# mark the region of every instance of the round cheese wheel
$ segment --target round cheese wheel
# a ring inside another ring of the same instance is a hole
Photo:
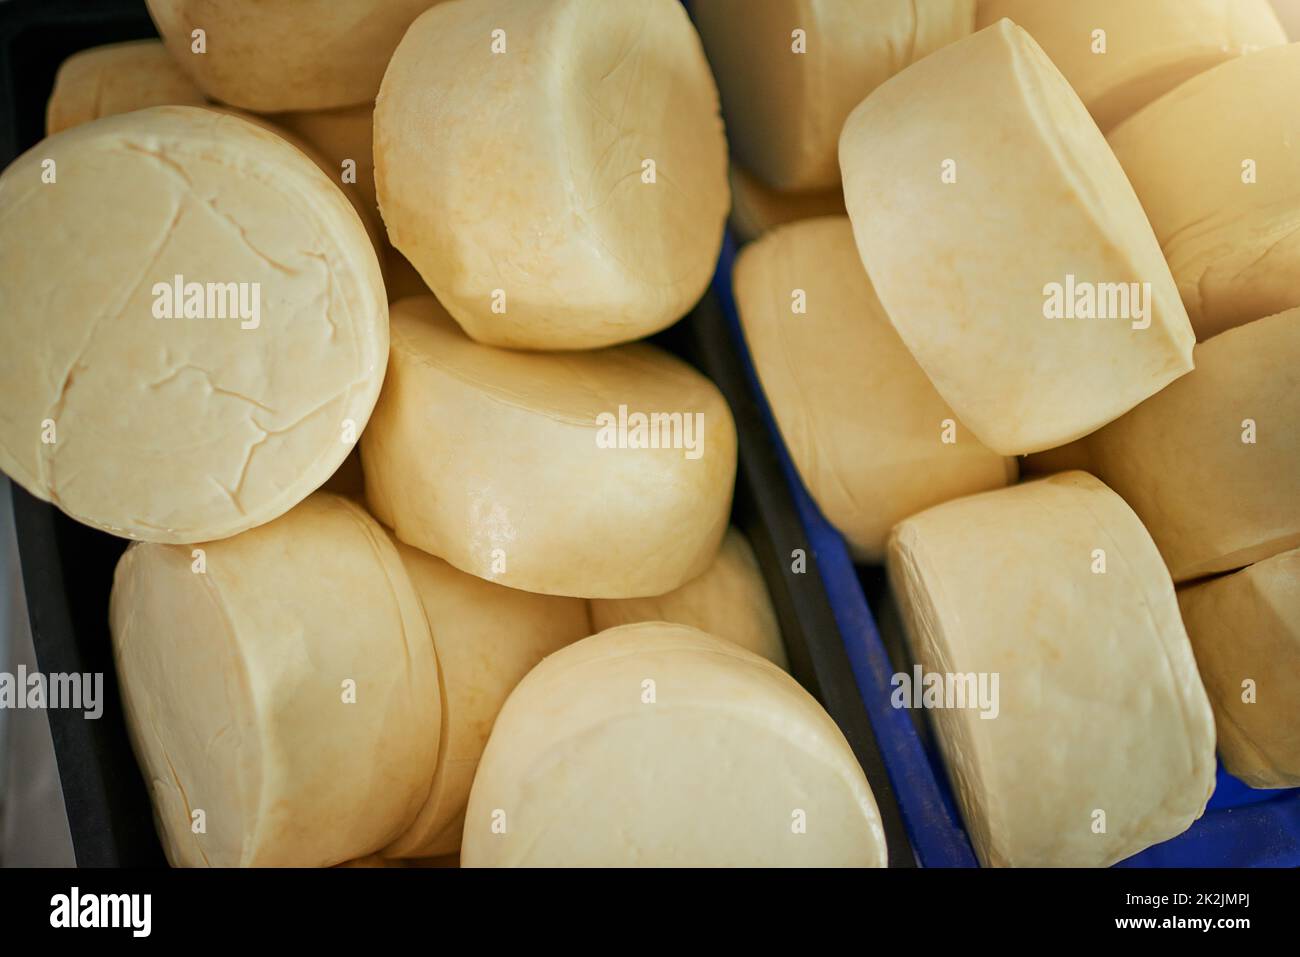
[[[210,98],[238,107],[259,112],[327,109],[373,101],[390,56],[412,21],[437,0],[148,0],[148,10],[170,53],[179,65]]]
[[[195,107],[157,107],[83,124],[43,141],[0,174],[0,258],[0,468],[27,490],[87,524],[127,537],[163,542],[192,542],[227,537],[281,515],[329,478],[351,449],[377,399],[387,353],[387,307],[378,262],[359,217],[338,189],[297,149],[246,121]]]
[[[1179,613],[1172,582],[1147,532],[1120,498],[1087,473],[1070,472],[942,504],[900,523],[890,538],[889,573],[921,681],[894,691],[913,706],[928,704],[945,764],[975,850],[984,866],[1107,866],[1183,831],[1202,814],[1215,782],[1213,717]],[[920,685],[934,691],[927,702]]]
[[[1177,583],[1238,568],[1300,545],[1300,402],[1300,312],[1300,307],[1223,333],[1195,347],[1196,370],[1083,442],[1091,469],[1123,497],[1146,524]]]
[[[825,516],[843,533],[857,559],[881,562],[888,532],[900,519],[942,501],[1016,481],[1016,461],[988,450],[957,420],[894,330],[858,257],[848,218],[833,217],[802,221],[782,227],[743,249],[734,266],[733,287],[746,341],[765,394],[799,474]]]
[[[720,88],[730,142],[738,160],[771,187],[784,190],[829,189],[838,185],[837,143],[844,121],[855,106],[885,80],[942,46],[969,34],[975,22],[975,0],[875,0],[863,4],[834,0],[696,0],[691,8]]]
[[[438,757],[428,797],[412,825],[382,852],[390,857],[423,858],[455,853],[460,845],[465,811],[475,770],[495,719],[506,698],[527,672],[547,655],[592,633],[586,607],[581,599],[538,595],[497,585],[462,573],[441,560],[399,543],[400,556],[423,607],[435,648],[443,707],[443,720]]]
[[[837,187],[826,190],[791,192],[773,190],[734,163],[730,167],[729,179],[732,203],[729,221],[736,238],[742,242],[749,242],[775,227],[789,222],[823,216],[844,215],[843,192]]]
[[[663,594],[705,571],[727,528],[736,463],[736,431],[726,402],[711,381],[664,351],[640,343],[596,352],[541,354],[494,349],[469,340],[431,297],[403,300],[392,307],[392,345],[387,384],[361,442],[368,500],[373,513],[403,541],[442,558],[463,571],[514,588],[545,594],[620,598]]]
[[[727,532],[714,560],[704,572],[674,591],[655,597],[626,599],[590,600],[591,630],[597,632],[621,625],[647,621],[664,621],[687,625],[732,642],[789,671],[789,665],[775,610],[750,543],[738,529],[731,527]]]
[[[657,332],[685,314],[707,288],[720,247],[728,204],[726,147],[713,82],[696,34],[678,0],[607,3],[584,0],[479,0],[435,6],[413,24],[392,58],[376,104],[374,152],[380,204],[392,243],[410,260],[451,315],[476,339],[489,344],[530,349],[582,349],[632,340]]]
[[[1219,752],[1227,770],[1254,788],[1300,788],[1300,627],[1300,548],[1264,560],[1240,571],[1179,590],[1179,604],[1215,714]]]
[[[46,134],[50,135],[95,119],[158,105],[201,105],[207,102],[205,96],[180,69],[158,40],[140,40],[95,47],[73,54],[59,66],[46,112]]]
[[[839,144],[847,207],[861,256],[884,308],[910,350],[959,419],[988,447],[1004,455],[1039,451],[1078,438],[1122,414],[1190,369],[1193,333],[1155,236],[1123,171],[1079,99],[1040,48],[1025,31],[1003,20],[924,59],[877,89],[849,117]]]
[[[130,738],[152,798],[159,834],[169,861],[176,866],[327,866],[375,852],[410,825],[428,792],[439,750],[440,696],[432,643],[421,607],[396,551],[384,532],[361,508],[338,496],[321,492],[269,525],[197,549],[142,543],[129,548],[117,566],[110,606],[114,656]]]
[[[1267,0],[980,0],[977,25],[980,29],[1007,17],[1030,33],[1065,76],[1104,132],[1188,79],[1228,59],[1264,47],[1286,43],[1286,36]]]
[[[1193,79],[1151,105],[1114,130],[1109,141],[1144,206],[1159,239],[1199,339],[1203,340],[1235,326],[1300,305],[1300,42],[1235,59]]]
[[[353,182],[375,216],[378,212],[372,144],[373,138],[373,104],[366,103],[355,107],[331,110],[291,112],[274,115],[275,122],[308,143],[330,162],[336,181],[345,172],[352,178],[343,182]]]
[[[777,666],[730,643],[685,626],[652,621],[608,630],[550,655],[519,684],[497,718],[471,791],[461,856],[462,866],[885,866],[887,856],[883,831],[872,791],[843,734],[814,698]]]

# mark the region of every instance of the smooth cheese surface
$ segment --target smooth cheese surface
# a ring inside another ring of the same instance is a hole
[[[499,715],[473,783],[460,858],[463,866],[885,866],[885,836],[871,789],[843,734],[816,701],[780,668],[725,641],[684,626],[652,621],[608,630],[548,656],[517,686]]]
[[[999,676],[995,717],[970,706],[929,709],[945,761],[973,846],[984,866],[1106,866],[1184,831],[1203,811],[1214,785],[1214,721],[1179,614],[1172,583],[1149,536],[1124,502],[1088,473],[1068,473],[939,505],[899,524],[890,540],[889,573],[915,659],[926,673]],[[1105,573],[1097,573],[1098,550],[1104,551]]]
[[[1300,0],[1272,0],[1275,11],[1288,36],[1291,41],[1300,41]]]
[[[1286,42],[1286,36],[1268,0],[980,0],[977,26],[981,29],[1006,16],[1029,32],[1066,77],[1103,131],[1109,130],[1141,108],[1192,77],[1228,59]]]
[[[439,0],[209,0],[147,0],[148,10],[173,59],[209,97],[229,105],[258,112],[330,109],[374,100],[390,56],[413,19]],[[196,51],[195,30],[203,31],[203,52]]]
[[[865,96],[890,77],[936,49],[971,33],[975,20],[975,0],[872,0],[863,4],[841,0],[696,0],[691,9],[720,88],[731,146],[740,162],[771,188],[786,190],[830,189],[840,184],[836,145],[846,117]]]
[[[1294,549],[1261,561],[1240,571],[1179,590],[1179,599],[1183,617],[1215,714],[1220,755],[1227,770],[1256,789],[1300,787],[1300,550]]]
[[[594,348],[644,337],[669,325],[687,312],[705,290],[720,248],[728,205],[727,153],[713,80],[691,22],[677,0],[607,3],[590,0],[480,0],[436,6],[416,20],[392,58],[376,105],[374,152],[380,204],[391,242],[413,264],[451,315],[477,340],[497,346],[557,350]]]
[[[116,570],[110,608],[114,658],[132,744],[149,788],[162,845],[173,866],[329,866],[379,850],[412,822],[427,794],[438,755],[441,709],[434,651],[419,600],[386,533],[361,508],[339,497],[321,492],[273,523],[224,541],[205,543],[201,573],[190,548],[144,543],[128,548]],[[205,831],[195,834],[191,824],[201,809]]]
[[[1144,206],[1165,253],[1197,335],[1202,341],[1227,329],[1300,305],[1300,42],[1237,58],[1193,79],[1141,111],[1111,133],[1110,143]]]
[[[358,106],[331,110],[305,111],[278,114],[273,117],[274,121],[310,144],[331,163],[336,181],[340,178],[345,162],[353,164],[349,169],[357,188],[365,198],[373,216],[378,216],[377,196],[374,177],[373,142],[373,104],[366,103]]]
[[[955,417],[894,330],[858,257],[848,218],[832,217],[804,221],[781,227],[741,251],[733,270],[733,289],[746,341],[765,394],[799,474],[826,517],[841,530],[859,560],[882,561],[888,531],[902,518],[947,499],[1003,486],[1016,478],[1016,462],[986,449]]]
[[[73,54],[59,66],[46,111],[46,134],[50,135],[98,118],[160,105],[201,105],[207,102],[203,94],[177,65],[159,40],[139,40],[95,47]]]
[[[621,625],[647,621],[664,621],[687,625],[732,642],[789,671],[789,663],[774,607],[752,547],[743,533],[731,526],[727,532],[714,560],[705,571],[674,591],[656,597],[589,601],[592,631],[598,632]]]
[[[1299,308],[1222,333],[1195,348],[1196,370],[1085,441],[1087,457],[1097,475],[1124,498],[1144,522],[1164,556],[1175,581],[1181,582],[1240,567],[1300,545],[1300,392],[1300,312]]]
[[[385,855],[406,858],[425,858],[455,853],[460,846],[465,810],[474,773],[496,717],[508,695],[531,668],[549,654],[592,633],[585,603],[580,599],[538,595],[497,585],[460,572],[444,561],[399,543],[397,549],[425,612],[436,655],[443,711],[439,754],[428,797],[410,828],[384,850]]]
[[[618,598],[664,594],[704,571],[712,560],[728,524],[737,453],[735,426],[724,398],[708,379],[668,353],[642,343],[593,352],[527,353],[482,346],[465,336],[431,296],[401,301],[392,307],[392,349],[386,386],[362,442],[368,501],[374,514],[407,543],[442,558],[463,571],[511,587],[544,594]]]
[[[1077,96],[1028,33],[1004,20],[935,53],[877,88],[849,117],[839,143],[847,206],[860,254],[885,310],[915,358],[960,420],[989,448],[1008,456],[1062,445],[1111,421],[1192,368],[1193,331],[1156,239],[1128,180]]]
[[[845,214],[843,196],[839,187],[823,190],[791,192],[774,190],[732,162],[729,173],[732,206],[729,222],[739,242],[749,242],[777,226],[798,220]]]
[[[85,523],[125,537],[164,542],[194,542],[229,536],[281,515],[329,478],[354,445],[378,396],[388,350],[387,305],[377,258],[361,221],[342,194],[299,149],[241,119],[195,107],[158,107],[86,123],[41,142],[0,174],[0,312],[5,318],[0,364],[0,468],[23,487]],[[56,181],[41,181],[50,168]]]

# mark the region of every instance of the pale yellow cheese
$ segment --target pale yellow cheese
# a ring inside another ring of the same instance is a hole
[[[1147,532],[1122,500],[1089,474],[1072,472],[946,503],[901,522],[890,539],[889,575],[906,624],[913,658],[927,674],[963,678],[964,686],[997,690],[980,701],[937,698],[930,713],[958,803],[977,855],[985,866],[1106,866],[1183,832],[1203,811],[1215,782],[1213,716],[1182,624],[1172,582]]]
[[[1291,41],[1300,41],[1300,0],[1272,0],[1275,11],[1288,36]]]
[[[714,560],[704,572],[674,591],[657,597],[590,601],[591,631],[597,632],[621,625],[647,621],[664,621],[687,625],[732,642],[788,670],[789,664],[773,604],[751,545],[742,532],[732,526],[728,531]]]
[[[856,558],[881,561],[888,532],[902,518],[950,498],[998,487],[1016,480],[1016,461],[991,452],[957,421],[892,327],[860,262],[848,218],[832,217],[797,222],[777,229],[742,250],[734,269],[734,291],[744,333],[759,379],[797,470],[825,516],[844,534]]]
[[[163,848],[173,866],[328,866],[376,852],[409,826],[427,795],[438,755],[441,706],[434,651],[421,606],[394,547],[383,531],[360,507],[321,492],[269,525],[196,549],[144,543],[129,548],[117,566],[110,608],[113,649],[128,730],[149,791]]]
[[[776,226],[795,221],[824,216],[843,215],[845,211],[842,191],[838,186],[825,190],[790,192],[771,189],[733,162],[730,166],[729,179],[732,203],[729,223],[739,242],[750,242]]]
[[[204,95],[180,69],[158,40],[139,40],[93,47],[73,54],[59,66],[46,112],[46,134],[50,135],[98,118],[158,105],[203,105],[206,101]]]
[[[1178,595],[1184,621],[1215,714],[1219,749],[1225,768],[1254,788],[1300,787],[1300,550],[1291,550],[1264,560],[1235,573],[1181,589]]]
[[[851,110],[878,85],[936,49],[971,33],[975,19],[975,0],[871,0],[862,3],[839,0],[695,0],[691,9],[720,88],[730,143],[737,159],[770,187],[783,190],[829,189],[837,186],[840,178],[836,150],[841,129]]]
[[[373,142],[373,104],[366,103],[358,106],[333,110],[303,111],[279,114],[274,117],[275,122],[304,140],[330,161],[337,180],[346,172],[377,216],[377,196],[374,178]]]
[[[885,866],[885,838],[871,788],[841,731],[813,697],[777,666],[728,642],[685,626],[657,622],[628,625],[602,632],[551,655],[529,673],[509,697],[494,726],[471,791],[461,855],[464,867],[522,866]]]
[[[1299,308],[1225,332],[1195,347],[1196,370],[1083,442],[1090,467],[1139,514],[1161,551],[1176,582],[1241,567],[1300,545],[1300,326]]]
[[[373,101],[390,56],[413,19],[439,0],[196,0],[147,0],[149,12],[170,53],[178,64],[211,99],[257,112],[328,109]]]
[[[1138,110],[1186,80],[1233,57],[1286,42],[1286,36],[1267,0],[979,0],[978,29],[1007,17],[1030,32],[1074,88],[1102,130],[1107,131]]]
[[[1111,133],[1110,143],[1143,204],[1163,248],[1198,338],[1202,341],[1229,328],[1300,305],[1300,42],[1237,58],[1191,80],[1138,113]]]
[[[105,118],[54,135],[28,151],[0,175],[0,468],[19,484],[79,520],[118,535],[160,542],[195,542],[228,536],[280,516],[327,480],[354,446],[379,393],[388,349],[387,306],[379,265],[360,218],[340,191],[301,151],[247,121],[199,107],[157,107]]]
[[[480,0],[435,6],[413,24],[392,58],[376,104],[374,153],[379,199],[391,242],[416,268],[443,305],[474,339],[497,346],[557,350],[594,348],[648,336],[682,317],[706,290],[721,243],[728,204],[726,147],[713,79],[685,10],[677,0],[608,3],[597,0]]]
[[[673,590],[709,567],[727,527],[736,463],[736,430],[724,398],[707,378],[667,353],[644,343],[577,353],[526,353],[483,346],[466,337],[431,296],[400,301],[392,306],[392,349],[385,388],[361,443],[368,499],[372,512],[404,541],[481,578],[537,593],[606,598],[653,596]]]
[[[1192,330],[1167,265],[1131,185],[1078,98],[1028,33],[1003,20],[924,59],[875,90],[849,117],[839,144],[847,205],[861,256],[884,308],[908,347],[960,421],[991,449],[1005,456],[1062,445],[1111,421],[1191,369]]]
[[[497,585],[460,572],[444,561],[399,543],[398,552],[423,607],[435,649],[443,710],[442,730],[437,764],[432,776],[429,795],[412,825],[382,852],[390,857],[425,858],[455,853],[460,845],[465,810],[475,770],[497,714],[510,692],[533,666],[547,655],[591,633],[586,604],[580,599],[538,595]]]

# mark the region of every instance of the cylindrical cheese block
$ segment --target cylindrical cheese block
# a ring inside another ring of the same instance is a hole
[[[885,866],[885,837],[872,791],[843,734],[813,697],[777,666],[728,642],[684,626],[653,621],[610,629],[555,653],[534,668],[509,697],[494,726],[470,795],[461,856],[462,866]]]
[[[338,496],[321,492],[269,525],[197,549],[143,543],[127,550],[116,571],[109,613],[115,660],[131,740],[153,801],[156,821],[167,858],[175,866],[327,866],[369,854],[384,846],[410,825],[427,794],[438,755],[441,706],[434,651],[419,600],[386,533],[361,508]]]
[[[848,218],[836,217],[808,220],[781,227],[743,249],[736,261],[733,286],[744,333],[758,376],[797,470],[825,516],[843,533],[857,559],[882,561],[888,531],[902,518],[947,499],[1003,486],[1016,479],[1016,461],[992,452],[962,426],[905,347],[884,311],[857,254]]]
[[[23,487],[85,523],[127,537],[163,542],[196,542],[229,536],[281,515],[329,478],[354,446],[378,395],[387,359],[387,305],[379,265],[362,223],[343,195],[301,151],[247,121],[196,107],[157,107],[87,123],[42,141],[3,172],[0,186],[0,468]]]
[[[732,162],[729,177],[732,203],[729,222],[738,240],[742,242],[750,242],[775,227],[786,223],[823,216],[843,215],[845,211],[842,191],[838,186],[825,190],[791,192],[773,190]]]
[[[971,33],[975,19],[975,0],[871,0],[862,3],[839,0],[695,0],[691,9],[720,88],[730,142],[738,160],[771,187],[784,190],[829,189],[838,185],[840,177],[836,151],[841,129],[850,111],[881,83],[934,50]]]
[[[455,853],[460,846],[465,810],[475,770],[497,714],[511,691],[535,664],[551,653],[592,633],[585,604],[581,599],[538,595],[497,585],[460,572],[443,561],[400,543],[397,548],[423,607],[435,648],[444,715],[437,765],[432,776],[429,795],[412,825],[382,853],[392,857],[423,858]]]
[[[178,64],[210,98],[256,112],[327,109],[373,101],[390,56],[412,21],[436,0],[168,0],[147,0],[148,9],[166,46]]]
[[[376,104],[374,151],[380,203],[391,241],[413,264],[451,315],[477,340],[498,346],[557,350],[601,347],[650,335],[683,316],[706,289],[720,247],[728,204],[726,146],[713,82],[697,36],[678,0],[611,3],[598,0],[479,0],[438,5],[415,21],[391,60]]]
[[[1124,498],[1146,524],[1177,582],[1242,567],[1300,545],[1300,324],[1299,308],[1228,331],[1195,347],[1196,370],[1085,441],[1087,458],[1097,475]]]
[[[73,54],[59,66],[46,112],[46,134],[50,135],[95,119],[159,105],[203,105],[206,101],[204,95],[180,69],[159,40],[140,40],[95,47]]]
[[[979,0],[978,27],[982,28],[1006,17],[1030,32],[1074,88],[1102,130],[1107,131],[1132,114],[1186,80],[1230,58],[1287,41],[1268,0]]]
[[[1148,534],[1124,502],[1090,474],[1072,472],[946,503],[901,522],[890,539],[889,573],[924,685],[943,691],[927,700],[949,776],[976,853],[985,866],[1106,866],[1182,832],[1204,811],[1215,777],[1213,717],[1179,613],[1172,583]],[[914,685],[904,704],[918,701],[920,687]]]
[[[735,428],[725,400],[708,378],[652,345],[635,344],[594,352],[538,354],[497,349],[470,341],[430,296],[395,303],[392,310],[392,345],[387,382],[362,444],[368,502],[374,514],[406,542],[479,577],[536,593],[594,598],[642,597],[671,591],[707,569],[727,528],[737,451]]]
[[[374,174],[373,147],[373,104],[366,103],[361,105],[342,109],[292,112],[274,115],[274,121],[308,143],[331,163],[336,179],[345,174],[351,178],[343,181],[354,183],[376,216],[378,208]]]
[[[672,592],[657,597],[590,601],[591,631],[598,632],[621,625],[649,621],[664,621],[687,625],[732,642],[788,670],[788,660],[774,608],[752,547],[742,532],[732,526],[728,531],[714,561],[703,573]]]
[[[1028,33],[1004,20],[925,58],[876,90],[850,115],[839,144],[846,199],[861,257],[889,317],[932,382],[960,419],[987,447],[1008,456],[1062,445],[1102,426],[1191,369],[1192,329],[1155,237],[1129,182],[1075,93]]]
[[[1232,574],[1179,590],[1183,618],[1215,714],[1219,752],[1227,770],[1254,788],[1300,787],[1300,550],[1290,550]]]
[[[1203,340],[1232,327],[1300,305],[1300,42],[1235,59],[1193,79],[1132,117],[1113,132],[1109,141],[1142,202],[1161,243],[1198,338]]]

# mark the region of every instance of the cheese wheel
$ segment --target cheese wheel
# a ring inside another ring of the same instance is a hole
[[[839,144],[847,207],[861,256],[884,308],[906,344],[957,417],[989,448],[1008,456],[1062,445],[1105,424],[1190,370],[1194,335],[1155,237],[1122,170],[1074,92],[1028,34],[1005,20],[933,54],[875,90],[850,116]]]
[[[456,853],[460,845],[465,810],[475,770],[497,714],[510,692],[536,663],[547,655],[591,633],[586,604],[579,599],[537,595],[492,584],[463,573],[439,559],[400,543],[397,549],[423,607],[435,649],[443,706],[443,722],[437,763],[428,797],[413,824],[383,852],[391,857],[420,858]]]
[[[207,99],[180,69],[158,40],[138,40],[95,47],[73,54],[59,66],[46,112],[46,134],[50,135],[95,119],[158,105],[203,105]]]
[[[812,696],[775,665],[728,642],[685,626],[652,621],[608,630],[555,653],[534,668],[509,697],[494,726],[472,787],[461,855],[462,866],[885,866],[885,839],[872,791],[843,734]]]
[[[692,11],[720,89],[731,144],[738,160],[771,187],[784,190],[830,189],[838,185],[837,143],[844,121],[855,106],[884,81],[936,49],[971,33],[975,19],[975,0],[871,0],[865,3],[831,0],[695,0]]]
[[[1300,41],[1300,0],[1272,0],[1275,11],[1288,36],[1291,41]]]
[[[1199,339],[1203,340],[1235,326],[1300,305],[1300,42],[1235,59],[1193,79],[1132,117],[1113,132],[1109,140],[1144,206],[1159,239]]]
[[[663,594],[705,571],[727,528],[736,463],[736,433],[727,404],[710,380],[663,351],[641,343],[590,353],[533,354],[496,349],[470,341],[430,296],[394,303],[388,380],[362,444],[368,502],[374,514],[406,542],[479,577],[535,593],[616,599]]]
[[[1267,559],[1235,573],[1179,590],[1182,615],[1215,713],[1219,752],[1227,770],[1254,788],[1286,788],[1300,786],[1300,628],[1300,548]]]
[[[980,29],[1007,17],[1030,33],[1065,76],[1104,132],[1188,79],[1226,60],[1264,47],[1286,43],[1286,36],[1267,0],[980,0],[977,25]]]
[[[729,221],[738,241],[748,242],[777,226],[790,222],[823,216],[844,215],[843,192],[837,187],[828,190],[793,192],[774,191],[734,163],[730,167],[729,179],[732,203]]]
[[[842,532],[858,560],[882,561],[887,533],[901,518],[948,499],[1015,482],[1016,462],[991,451],[960,425],[892,327],[859,260],[848,218],[836,217],[804,221],[779,228],[743,250],[736,261],[733,287],[746,340],[764,391],[799,474],[825,516]]]
[[[788,671],[789,665],[774,607],[750,543],[738,529],[731,527],[727,532],[714,560],[704,572],[674,591],[657,597],[590,601],[591,631],[598,632],[621,625],[647,621],[664,621],[687,625],[732,642]]]
[[[274,117],[275,122],[308,143],[330,162],[336,182],[345,172],[364,198],[373,216],[377,214],[377,196],[374,178],[373,142],[373,104],[366,103],[358,106],[334,110],[304,111],[279,114]]]
[[[1196,370],[1085,441],[1087,459],[1098,476],[1123,497],[1146,524],[1177,583],[1244,566],[1300,545],[1300,431],[1300,312],[1299,308],[1225,332],[1195,348]]]
[[[931,709],[938,740],[974,849],[984,866],[1106,866],[1184,831],[1203,811],[1215,782],[1213,718],[1179,614],[1173,586],[1149,535],[1120,498],[1087,473],[1072,472],[946,503],[899,523],[890,540],[889,573],[915,661],[929,684],[931,675],[973,689],[978,681],[993,692],[976,706],[935,694]]]
[[[416,20],[392,58],[376,104],[374,149],[379,199],[391,241],[413,264],[450,314],[477,340],[494,345],[533,349],[583,349],[632,340],[657,332],[685,314],[707,288],[720,247],[728,204],[726,148],[713,81],[696,35],[678,0],[609,3],[602,0],[478,0],[437,6]]]
[[[24,488],[79,520],[117,535],[159,542],[197,542],[232,535],[280,516],[324,482],[346,458],[379,393],[387,350],[387,307],[378,261],[361,222],[342,194],[301,152],[250,123],[198,107],[157,107],[95,121],[55,135],[24,154],[0,176],[0,314],[0,468]]]
[[[256,112],[328,109],[373,101],[391,54],[413,19],[438,0],[277,0],[145,0],[155,25],[176,62],[210,98]]]
[[[377,851],[410,825],[427,794],[438,754],[441,708],[434,653],[424,615],[395,549],[381,528],[358,505],[323,492],[266,526],[203,547],[199,557],[188,548],[142,543],[127,550],[117,566],[110,606],[113,649],[128,730],[153,801],[156,823],[168,860],[175,866],[328,866]],[[205,829],[197,834],[191,825],[200,810]]]

